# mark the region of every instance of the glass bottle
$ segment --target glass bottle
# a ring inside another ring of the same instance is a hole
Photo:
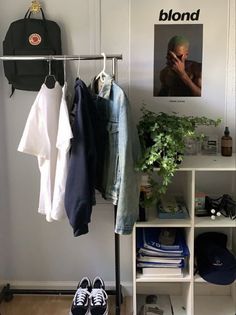
[[[221,155],[224,156],[232,156],[232,137],[230,136],[230,132],[228,127],[225,127],[224,136],[222,136],[221,141]]]

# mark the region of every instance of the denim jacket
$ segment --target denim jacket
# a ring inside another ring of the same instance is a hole
[[[106,76],[105,80],[100,91],[97,91],[98,80],[94,80],[91,85],[91,90],[96,108],[97,114],[96,130],[97,156],[97,162],[96,187],[102,194],[103,198],[112,200],[114,205],[117,205],[116,223],[115,232],[121,234],[130,234],[138,215],[139,201],[139,174],[135,171],[135,167],[140,155],[140,145],[136,128],[132,123],[130,106],[127,97],[123,91],[113,80],[111,76]]]

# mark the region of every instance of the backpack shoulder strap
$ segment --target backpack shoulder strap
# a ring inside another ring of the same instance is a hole
[[[11,87],[11,92],[10,97],[12,97],[12,95],[13,95],[15,91],[15,88],[12,84]]]

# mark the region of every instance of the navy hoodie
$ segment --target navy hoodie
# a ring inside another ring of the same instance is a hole
[[[89,90],[83,81],[77,78],[75,86],[75,94],[72,112],[74,116],[72,126],[73,138],[71,144],[71,148],[68,173],[66,185],[65,198],[65,207],[69,220],[74,232],[74,236],[77,236],[88,233],[88,223],[90,222],[92,207],[95,203],[95,183],[96,161],[95,134],[95,130],[96,114],[95,109]]]

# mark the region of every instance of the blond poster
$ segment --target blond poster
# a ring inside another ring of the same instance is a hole
[[[216,0],[213,8],[211,0],[190,1],[184,0],[180,1],[162,0],[158,1],[152,0],[145,1],[137,0],[131,0],[131,18],[130,22],[131,52],[131,61],[130,76],[131,82],[130,96],[132,101],[139,105],[146,104],[159,110],[174,110],[191,114],[214,113],[222,117],[224,108],[227,48],[227,23],[228,1]]]

